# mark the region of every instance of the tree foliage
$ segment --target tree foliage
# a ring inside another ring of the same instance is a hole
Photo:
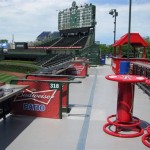
[[[108,54],[112,54],[113,53],[113,49],[112,45],[100,44],[99,47],[101,55],[102,56]]]
[[[149,36],[145,36],[147,37],[144,37],[145,41],[150,45],[150,37]]]
[[[4,42],[8,43],[8,40],[6,39],[0,39],[0,43],[6,43]]]

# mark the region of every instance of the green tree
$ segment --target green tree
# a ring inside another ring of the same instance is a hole
[[[112,54],[113,53],[113,49],[112,45],[100,44],[99,47],[101,56],[103,56],[107,54]]]
[[[145,36],[147,37],[144,37],[145,41],[150,45],[150,37],[149,36]]]
[[[148,43],[148,47],[146,47],[146,50],[147,58],[150,59],[150,36],[146,36],[145,38],[144,36],[145,41]]]
[[[4,42],[8,43],[8,40],[6,39],[0,39],[0,43],[6,43]]]

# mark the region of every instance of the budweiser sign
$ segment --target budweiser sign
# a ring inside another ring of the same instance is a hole
[[[57,90],[52,90],[36,91],[32,91],[28,89],[24,90],[20,95],[18,95],[14,101],[14,102],[21,101],[27,101],[31,100],[30,101],[32,100],[43,104],[48,105],[50,102],[55,96],[55,94]]]
[[[74,65],[74,66],[77,70],[81,72],[85,67],[83,66],[78,66]]]

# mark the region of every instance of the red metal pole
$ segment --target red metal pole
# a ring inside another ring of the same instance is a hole
[[[117,110],[117,115],[116,117],[118,122],[128,122],[132,121],[132,115],[133,117],[132,113],[133,109],[134,93],[134,84],[132,83],[123,83],[119,82],[118,85],[118,95]]]

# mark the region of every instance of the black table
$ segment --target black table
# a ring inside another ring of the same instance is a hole
[[[0,115],[0,117],[3,117],[3,119],[6,119],[6,114],[10,113],[11,109],[10,111],[11,107],[10,109],[10,100],[16,96],[21,92],[29,86],[27,85],[16,85],[10,84],[6,84],[0,87],[3,88],[4,92],[4,94],[1,98],[0,96],[0,112],[1,110]]]

